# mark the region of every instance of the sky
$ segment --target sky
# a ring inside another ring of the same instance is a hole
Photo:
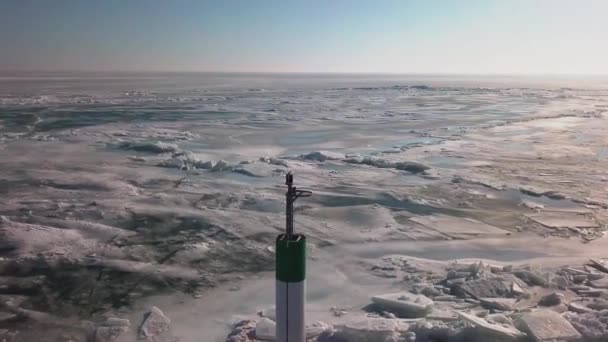
[[[608,74],[608,0],[352,0],[169,0],[0,0],[0,70],[188,71],[301,72],[364,73],[526,74]]]

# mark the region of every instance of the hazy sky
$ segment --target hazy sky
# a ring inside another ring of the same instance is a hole
[[[86,70],[251,71],[423,73],[535,73],[608,74],[608,0],[422,0],[418,1],[398,0],[304,0],[300,1],[280,0],[166,0],[0,0],[0,69],[55,70]]]

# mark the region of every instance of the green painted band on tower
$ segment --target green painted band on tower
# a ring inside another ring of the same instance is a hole
[[[276,279],[285,282],[300,282],[305,279],[306,271],[306,240],[305,236],[295,233],[289,241],[284,233],[276,238]]]

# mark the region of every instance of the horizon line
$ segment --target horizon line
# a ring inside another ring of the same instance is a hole
[[[334,75],[389,76],[466,76],[489,77],[520,77],[524,76],[535,77],[608,77],[608,73],[561,73],[557,72],[535,73],[503,73],[499,72],[485,73],[455,72],[383,72],[361,71],[262,71],[228,70],[147,70],[99,69],[51,69],[47,70],[41,69],[0,69],[0,75],[11,73],[16,74],[39,73],[111,73],[158,74],[234,74],[267,75]]]

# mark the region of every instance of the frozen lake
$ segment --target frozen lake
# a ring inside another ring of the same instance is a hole
[[[265,74],[159,74],[34,73],[0,75],[0,276],[18,282],[38,281],[26,290],[7,290],[3,294],[23,297],[22,307],[77,321],[117,315],[136,319],[145,305],[157,305],[176,321],[176,336],[185,341],[200,341],[199,324],[211,340],[225,335],[230,321],[273,304],[274,237],[284,229],[284,175],[293,169],[297,186],[314,191],[312,197],[297,201],[296,229],[309,237],[311,315],[323,320],[331,306],[363,306],[372,294],[410,285],[373,274],[371,266],[387,257],[408,257],[436,266],[458,259],[477,259],[513,264],[571,262],[601,253],[608,213],[608,175],[605,155],[608,142],[608,83],[604,80],[500,77]]]

